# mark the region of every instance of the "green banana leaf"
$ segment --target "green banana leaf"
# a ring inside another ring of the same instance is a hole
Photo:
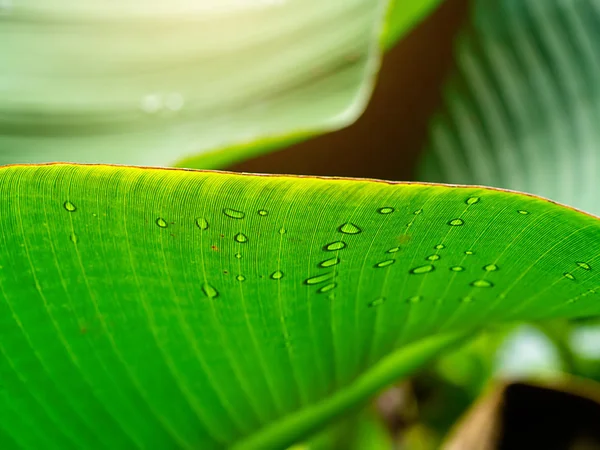
[[[231,147],[247,151],[221,151],[209,156],[215,168],[257,153],[257,140],[319,133],[349,125],[362,113],[372,90],[380,59],[380,42],[388,47],[438,0],[393,3],[386,31],[382,36],[388,0],[348,0],[327,3],[319,0],[254,1],[224,0],[160,2],[101,2],[62,0],[48,3],[30,0],[0,7],[0,164],[60,161],[149,165],[172,165],[209,151]]]
[[[398,377],[407,374],[482,327],[505,321],[600,314],[600,219],[529,195],[483,188],[344,179],[254,175],[180,170],[60,164],[4,167],[0,169],[0,431],[0,448],[230,448],[244,449],[285,448],[322,428]]]
[[[600,213],[600,83],[600,2],[596,0],[563,1],[559,0],[474,0],[472,14],[472,26],[461,37],[456,50],[457,72],[447,86],[445,105],[432,123],[421,180],[467,184],[482,184],[534,193],[596,214]]]

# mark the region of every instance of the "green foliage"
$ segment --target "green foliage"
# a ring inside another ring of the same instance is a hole
[[[62,1],[49,6],[42,0],[15,5],[2,13],[2,37],[0,44],[3,66],[0,76],[0,146],[2,163],[61,161],[168,165],[184,157],[273,135],[331,130],[349,124],[361,113],[369,97],[380,59],[379,41],[387,0],[350,0],[342,2],[303,1],[299,2],[247,2],[216,0],[182,3],[178,6],[159,1],[97,3]]]
[[[336,423],[313,441],[313,448],[387,448],[390,438],[370,413],[353,416],[370,396],[490,325],[512,321],[600,315],[600,219],[539,198],[487,188],[105,166],[52,165],[2,167],[0,173],[0,448],[220,448],[249,449],[284,448]],[[109,4],[58,0],[51,7],[37,0],[0,10],[0,56],[0,163],[65,160],[153,165],[171,164],[215,168],[351,123],[362,111],[372,88],[381,52],[440,2],[436,0],[410,2],[353,0],[335,3],[308,0],[245,10],[232,0],[205,0],[202,11],[157,2]],[[458,72],[447,87],[446,106],[433,122],[425,171],[429,180],[493,185],[537,193],[597,213],[598,133],[593,124],[600,118],[597,5],[593,2],[476,0],[473,27],[463,33],[457,50]],[[501,343],[497,334],[443,358],[428,376],[444,384],[442,400],[461,410],[477,393],[493,370],[489,353]],[[582,343],[600,334],[592,324],[558,322],[543,329],[556,342],[562,362],[581,375],[597,377],[599,356],[590,355]],[[446,428],[458,411],[423,408],[435,429]]]
[[[17,446],[40,448],[102,447],[261,448],[281,448],[320,428],[401,375],[408,374],[442,350],[484,325],[510,320],[581,316],[600,313],[600,223],[597,218],[530,196],[482,188],[303,177],[237,175],[224,173],[100,166],[51,165],[6,167],[0,170],[0,194],[2,198],[0,312],[2,332],[0,366],[4,395],[0,397],[0,441],[5,449]]]
[[[316,0],[277,2],[247,2],[216,0],[172,4],[158,1],[97,3],[66,1],[53,2],[52,7],[39,0],[0,9],[2,70],[0,74],[0,164],[52,161],[99,162],[164,166],[212,150],[246,143],[272,136],[323,132],[350,124],[363,110],[371,91],[380,60],[379,42],[388,0],[349,0],[337,3]]]
[[[574,1],[550,0],[475,0],[473,4],[473,26],[461,35],[456,53],[457,73],[447,86],[445,106],[432,124],[427,160],[422,175],[423,180],[467,184],[482,184],[538,194],[596,214],[600,213],[599,191],[600,155],[597,144],[600,140],[600,89],[597,81],[600,77],[600,41],[597,34],[600,27],[600,3],[596,0]]]

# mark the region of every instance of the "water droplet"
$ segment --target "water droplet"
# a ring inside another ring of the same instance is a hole
[[[474,299],[471,297],[468,296],[461,298],[461,302],[464,303],[470,303],[474,302]]]
[[[284,273],[281,271],[277,271],[271,274],[271,278],[275,280],[279,280],[283,278],[284,277]]]
[[[335,257],[324,261],[319,264],[319,267],[326,268],[328,268],[339,264],[341,261],[339,257]]]
[[[206,219],[202,218],[198,218],[197,217],[196,222],[197,227],[201,229],[201,230],[205,230],[209,228],[209,225]]]
[[[419,296],[414,296],[407,299],[407,303],[414,304],[419,303],[423,301],[423,297]]]
[[[522,215],[529,215],[530,213],[528,211],[524,210],[518,210],[518,213]]]
[[[419,210],[414,211],[413,215],[414,213],[414,215],[418,215],[422,214],[423,210],[421,209],[417,209]]]
[[[427,273],[432,272],[436,269],[433,265],[429,264],[412,269],[409,273],[412,274],[423,274]]]
[[[496,271],[500,269],[499,268],[496,264],[489,264],[485,266],[484,265],[483,270],[490,272]]]
[[[454,266],[449,269],[452,271],[457,272],[461,272],[465,270],[465,268],[461,266]]]
[[[280,231],[279,229],[279,234],[281,234],[282,235],[287,233],[287,230],[283,227],[281,227]]]
[[[447,247],[443,244],[439,244],[435,246],[434,249],[439,250],[444,249]]]
[[[156,220],[156,224],[161,228],[167,228],[168,226],[167,222],[162,218],[157,218]]]
[[[330,300],[334,300],[336,296],[334,292],[332,292],[326,297]]]
[[[249,239],[248,238],[245,234],[241,233],[237,233],[234,238],[236,242],[241,243],[247,243]]]
[[[141,99],[140,106],[143,111],[149,114],[152,114],[157,112],[161,109],[163,105],[161,95],[153,93],[155,94],[150,94],[146,95]]]
[[[264,210],[259,210],[258,213],[260,216],[264,216],[263,217],[268,215],[268,211]]]
[[[165,104],[166,108],[170,110],[175,112],[181,110],[185,104],[185,100],[183,96],[179,93],[171,93],[166,96],[165,100]]]
[[[574,281],[577,279],[571,274],[572,273],[566,272],[562,274],[564,275],[563,276],[568,279]]]
[[[75,244],[77,244],[79,239],[78,240],[78,236],[74,233],[70,235],[70,240]]]
[[[337,287],[337,283],[331,283],[325,286],[324,286],[317,290],[317,293],[325,293],[330,291],[336,288]]]
[[[208,283],[204,283],[202,286],[202,290],[207,297],[211,298],[215,298],[219,296],[218,292],[212,285]]]
[[[223,210],[223,213],[227,216],[234,219],[242,219],[245,217],[245,213],[237,210],[229,209],[231,208],[227,208]]]
[[[77,209],[75,205],[71,202],[70,201],[66,201],[63,206],[64,206],[65,209],[70,212],[75,212]]]
[[[470,251],[466,251],[464,252],[465,254],[466,255],[472,255],[476,254],[474,252],[469,250]]]
[[[240,259],[242,258],[242,254],[238,253],[237,252],[234,256],[236,257],[234,258]]]
[[[391,260],[386,260],[378,263],[373,267],[377,268],[382,268],[387,267],[392,265],[397,261],[394,259],[389,259]]]
[[[377,211],[381,214],[390,214],[396,211],[395,210],[395,209],[391,207],[384,207],[382,208],[381,208]]]
[[[474,287],[481,288],[490,288],[494,286],[493,283],[487,280],[477,280],[470,284]]]
[[[577,262],[576,264],[581,268],[585,270],[591,270],[591,266],[587,263],[583,262]]]
[[[309,279],[305,280],[305,284],[310,285],[314,285],[322,283],[330,280],[334,278],[335,274],[333,272],[329,273],[328,273],[309,278]]]
[[[426,259],[430,261],[436,261],[441,259],[441,256],[436,254],[435,254],[428,256]]]
[[[359,227],[349,222],[339,227],[338,231],[342,233],[347,234],[353,235],[361,233],[362,231]]]
[[[472,197],[468,199],[467,198],[466,203],[468,205],[472,205],[478,203],[480,201],[480,197]]]
[[[347,245],[345,242],[341,241],[335,241],[325,246],[324,249],[326,251],[335,251],[344,249]]]
[[[390,249],[386,252],[389,253],[398,253],[396,252],[400,251],[400,247],[395,247]]]
[[[379,297],[373,301],[367,306],[372,307],[376,307],[382,305],[387,300],[383,297]]]
[[[462,226],[464,225],[464,221],[461,219],[459,217],[448,222],[448,225],[453,226]]]
[[[236,278],[238,281],[243,282],[246,280],[246,277],[242,275],[238,275]]]

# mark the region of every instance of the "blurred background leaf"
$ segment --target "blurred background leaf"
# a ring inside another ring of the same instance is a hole
[[[600,85],[600,2],[596,0],[563,1],[559,0],[474,0],[472,4],[472,20],[469,27],[459,38],[455,57],[457,70],[447,86],[444,107],[433,120],[421,180],[503,187],[544,196],[596,214],[600,213]]]
[[[59,161],[159,165],[168,165],[184,157],[273,135],[325,131],[348,125],[361,113],[370,96],[380,60],[379,42],[388,1],[353,0],[326,3],[318,0],[247,2],[227,0],[160,2],[55,2],[51,4],[31,0],[12,4],[0,16],[0,163]]]

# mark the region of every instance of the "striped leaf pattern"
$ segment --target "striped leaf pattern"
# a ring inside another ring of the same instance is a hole
[[[596,214],[600,212],[599,182],[600,168],[600,1],[596,0],[493,0],[476,0],[473,5],[471,26],[459,39],[456,52],[457,70],[447,86],[444,107],[432,122],[421,174],[422,180],[487,185],[534,193]]]

